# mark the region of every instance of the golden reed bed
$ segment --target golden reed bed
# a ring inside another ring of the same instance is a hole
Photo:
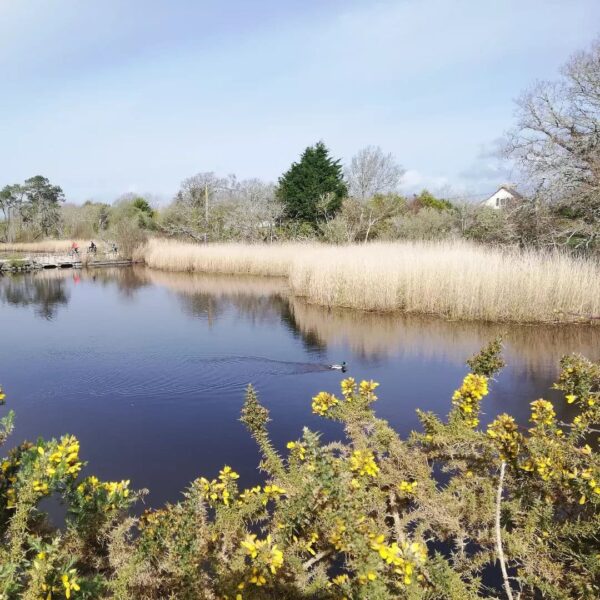
[[[460,242],[414,242],[374,243],[366,245],[332,246],[314,243],[296,243],[265,245],[229,244],[201,245],[153,238],[137,252],[137,259],[144,260],[149,267],[166,271],[285,277],[291,293],[312,303],[328,307],[342,307],[373,311],[433,314],[452,319],[536,323],[587,321],[600,325],[600,265],[594,260],[577,258],[558,252],[542,252],[491,248]],[[32,244],[0,244],[0,252],[62,252],[70,247],[71,241],[51,240]],[[80,248],[87,243],[80,240]]]
[[[76,241],[80,249],[85,249],[89,244],[91,240],[42,240],[44,241],[25,243],[0,243],[0,252],[12,252],[35,253],[65,253],[69,251],[73,242]]]
[[[570,322],[600,315],[600,266],[597,261],[575,258],[562,253],[497,249],[456,242],[425,243],[421,242],[374,243],[368,245],[330,246],[318,244],[247,245],[243,244],[216,244],[205,246],[153,238],[139,253],[149,267],[162,270],[286,277],[291,293],[316,304],[368,310],[434,314],[454,319],[512,322]],[[600,325],[600,319],[591,320]]]

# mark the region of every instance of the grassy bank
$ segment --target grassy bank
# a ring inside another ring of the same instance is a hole
[[[397,243],[343,246],[329,246],[314,244],[257,245],[221,244],[207,246],[152,239],[139,254],[150,267],[162,270],[276,276],[286,276],[292,293],[316,304],[370,310],[436,314],[456,319],[520,322],[574,321],[580,316],[600,315],[600,264],[557,253],[494,249],[455,242],[433,243]]]

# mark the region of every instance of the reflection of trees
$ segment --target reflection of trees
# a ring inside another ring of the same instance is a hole
[[[322,352],[326,351],[327,347],[327,343],[319,334],[317,330],[310,328],[305,328],[297,321],[292,301],[288,299],[282,301],[281,312],[281,320],[295,336],[300,338],[308,350]],[[327,309],[321,309],[325,311]]]
[[[195,293],[193,294],[180,294],[179,296],[184,312],[190,316],[195,317],[199,317],[207,320],[209,325],[222,314],[225,308],[225,301],[221,298],[217,298],[208,293]]]
[[[64,279],[56,278],[39,277],[35,275],[14,276],[4,277],[0,285],[0,299],[3,303],[23,307],[34,306],[36,315],[47,320],[51,320],[56,316],[57,308],[68,304],[69,298]]]
[[[521,375],[533,378],[541,376],[540,370],[555,366],[562,355],[573,352],[579,352],[593,359],[597,358],[600,345],[600,327],[580,325],[566,326],[538,325],[534,327],[476,322],[459,322],[424,316],[396,313],[381,313],[321,307],[291,296],[285,280],[265,277],[178,273],[151,270],[144,267],[118,267],[76,271],[81,280],[107,286],[116,286],[125,297],[132,297],[136,290],[149,285],[159,285],[176,293],[186,313],[212,322],[220,318],[230,308],[247,321],[264,325],[281,323],[312,352],[323,352],[332,344],[348,345],[354,353],[370,361],[405,353],[426,359],[435,358],[462,363],[465,357],[476,351],[494,336],[504,333],[509,364],[518,368]],[[0,284],[0,301],[21,306],[36,305],[38,314],[44,318],[53,319],[58,305],[67,304],[69,297],[65,279],[73,279],[73,270],[53,270],[18,276],[6,276]]]
[[[134,297],[136,291],[151,284],[145,273],[145,269],[137,267],[111,267],[109,268],[100,268],[90,269],[82,273],[84,280],[91,280],[104,286],[116,285],[123,297],[128,298]]]
[[[536,325],[535,327],[477,322],[457,322],[432,317],[398,313],[380,313],[322,307],[310,304],[299,298],[292,297],[284,280],[263,277],[178,273],[143,270],[148,280],[176,292],[190,314],[217,319],[230,305],[246,318],[258,323],[282,322],[294,335],[300,338],[308,350],[322,352],[332,344],[347,344],[356,355],[371,360],[404,353],[421,356],[425,359],[436,358],[462,363],[466,357],[475,352],[492,338],[502,333],[505,337],[509,363],[519,367],[521,374],[533,377],[540,376],[540,370],[557,364],[563,353],[578,352],[594,358],[600,345],[600,327]]]
[[[347,309],[330,309],[305,303],[302,299],[293,298],[290,302],[294,322],[303,336],[313,335],[324,345],[347,343],[355,353],[369,359],[404,353],[421,356],[425,359],[436,358],[462,363],[464,358],[475,352],[495,336],[503,335],[506,343],[506,352],[509,363],[534,376],[542,369],[557,365],[561,356],[573,352],[579,352],[593,359],[597,357],[600,344],[600,327],[579,325],[567,326],[538,325],[534,327],[494,323],[449,321],[439,318],[409,314],[364,312]]]
[[[290,302],[288,286],[283,279],[252,276],[232,276],[228,275],[177,273],[160,271],[146,270],[146,276],[152,282],[165,287],[177,293],[185,313],[208,320],[209,324],[221,316],[229,307],[233,307],[237,313],[253,324],[275,324],[282,321],[292,334],[300,338],[308,350],[322,352],[326,349],[326,344],[316,332],[305,329],[298,323]]]

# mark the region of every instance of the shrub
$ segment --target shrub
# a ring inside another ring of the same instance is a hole
[[[115,241],[118,247],[120,255],[125,258],[132,258],[137,250],[141,248],[146,242],[148,238],[147,232],[141,227],[137,218],[122,218],[111,225],[110,234]]]
[[[600,494],[600,460],[586,440],[600,417],[600,366],[577,356],[564,357],[556,387],[578,412],[570,423],[558,422],[553,405],[545,400],[533,401],[529,427],[520,427],[510,415],[500,415],[484,430],[479,428],[480,408],[501,362],[497,341],[469,361],[471,370],[452,397],[452,407],[446,421],[431,413],[419,412],[424,430],[403,440],[372,411],[378,383],[343,379],[339,395],[321,392],[312,399],[312,412],[344,424],[346,441],[323,445],[318,434],[305,428],[300,438],[289,442],[283,457],[271,443],[268,432],[269,414],[249,387],[241,418],[260,447],[266,484],[241,491],[235,471],[225,465],[214,478],[199,478],[190,485],[181,501],[158,510],[147,510],[140,519],[127,518],[127,510],[139,496],[129,491],[128,482],[102,482],[93,477],[80,479],[79,443],[71,436],[19,446],[2,462],[0,481],[0,589],[4,598],[227,598],[232,599],[287,598],[359,599],[478,598],[498,594],[501,584],[507,597],[598,598],[600,569],[598,538]],[[50,494],[58,494],[69,509],[63,533],[48,529],[38,502]],[[486,570],[497,574],[497,585],[486,588],[481,577]]]
[[[388,235],[390,239],[425,240],[434,240],[447,239],[458,236],[458,225],[456,217],[452,211],[439,209],[430,207],[426,207],[415,213],[409,213],[393,218],[391,222]]]

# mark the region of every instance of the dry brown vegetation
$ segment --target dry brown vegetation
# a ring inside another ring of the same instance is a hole
[[[72,242],[76,241],[80,249],[85,248],[89,245],[90,240],[62,240],[50,239],[37,242],[21,243],[0,243],[0,252],[13,252],[36,253],[44,253],[67,252],[70,250]]]
[[[600,315],[600,265],[593,260],[577,258],[563,253],[482,247],[460,242],[431,242],[377,243],[366,245],[332,246],[317,244],[250,245],[238,244],[217,244],[206,246],[154,239],[139,254],[150,267],[164,270],[215,273],[287,276],[291,293],[315,304],[369,310],[435,314],[454,319],[518,322],[566,322]]]
[[[584,321],[600,325],[600,263],[592,258],[579,258],[557,251],[549,252],[485,247],[458,241],[373,243],[366,245],[331,246],[317,243],[259,244],[243,244],[237,243],[204,245],[159,239],[153,239],[136,251],[135,258],[145,261],[148,266],[161,271],[284,277],[291,295],[322,306],[387,312],[400,311],[417,314],[433,314],[451,319],[530,323]],[[32,244],[0,245],[0,251],[42,252],[65,251],[72,242],[51,240]]]

